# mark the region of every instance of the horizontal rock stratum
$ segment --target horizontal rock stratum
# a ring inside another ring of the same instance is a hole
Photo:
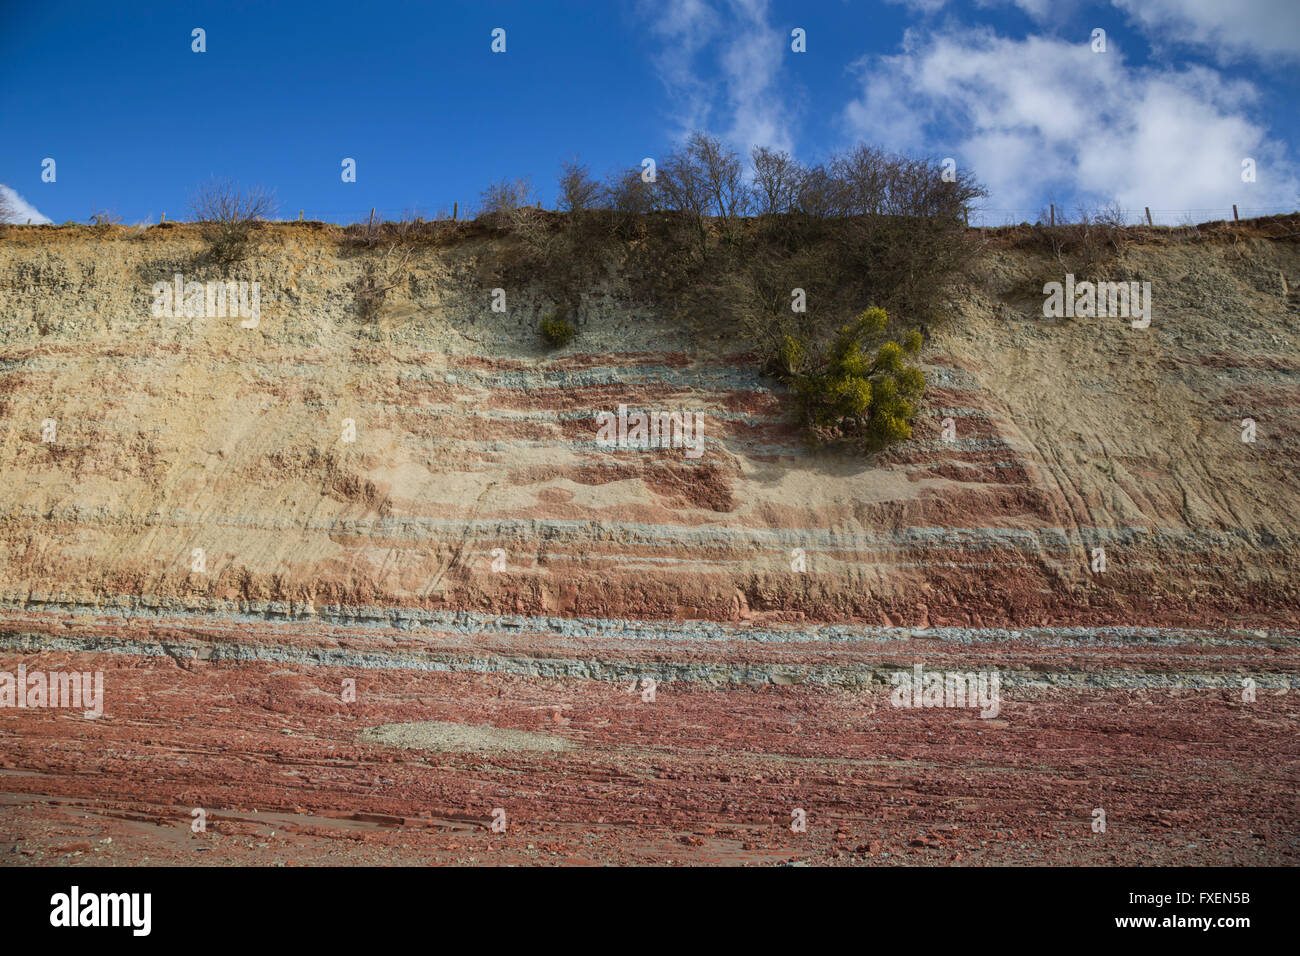
[[[1058,261],[992,234],[977,278],[930,328],[921,359],[929,387],[911,439],[872,459],[806,448],[784,388],[760,373],[739,330],[642,302],[618,276],[578,295],[573,342],[544,351],[536,326],[555,304],[537,285],[506,289],[507,312],[493,312],[492,234],[468,228],[454,241],[416,245],[378,316],[361,320],[355,294],[368,256],[320,225],[266,227],[256,257],[222,271],[204,263],[193,229],[9,229],[0,252],[0,670],[104,672],[103,716],[91,721],[51,708],[0,708],[0,849],[26,862],[64,861],[57,848],[90,839],[89,859],[114,862],[553,862],[1294,863],[1300,607],[1299,252],[1295,217],[1239,234],[1207,228],[1196,242],[1151,230],[1124,250],[1120,276],[1151,282],[1153,313],[1148,329],[1121,318],[1044,319],[1038,286],[1065,277]],[[994,719],[960,707],[894,707],[894,674],[925,671],[999,674],[1002,703]],[[153,287],[174,278],[258,283],[258,318],[155,316]],[[611,447],[597,440],[597,414],[620,409],[698,415],[705,449]],[[569,748],[429,751],[386,744],[378,726],[465,723],[469,739],[514,730],[568,740]],[[793,810],[806,812],[807,832],[790,830]]]

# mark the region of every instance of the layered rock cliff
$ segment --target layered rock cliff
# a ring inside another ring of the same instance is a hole
[[[1017,295],[1031,277],[1051,273],[1047,257],[994,248],[983,279],[932,332],[922,357],[929,387],[914,439],[875,461],[805,450],[779,386],[756,371],[736,330],[710,327],[708,315],[670,322],[614,283],[582,292],[577,339],[558,354],[544,351],[535,327],[551,304],[532,288],[507,289],[507,312],[497,313],[478,270],[488,238],[417,249],[374,323],[358,319],[354,291],[366,254],[342,248],[324,232],[281,226],[255,259],[226,271],[194,266],[202,246],[186,227],[143,234],[20,230],[0,248],[4,301],[0,583],[7,603],[130,604],[146,599],[200,612],[353,613],[358,607],[642,619],[973,626],[1074,624],[1297,625],[1296,297],[1300,268],[1294,241],[1151,242],[1130,247],[1120,269],[1153,283],[1152,327],[1135,330],[1127,319],[1042,319],[1040,295]],[[235,318],[154,317],[152,285],[185,280],[242,279],[260,283],[260,322],[251,330]],[[601,447],[594,415],[619,408],[701,414],[706,452]],[[1106,550],[1106,572],[1092,572],[1094,547]],[[191,571],[193,549],[205,550],[206,572]],[[1244,418],[1256,422],[1256,442],[1242,442]],[[56,421],[57,440],[41,440],[45,420]]]
[[[1136,739],[1089,769],[1104,776],[1147,755],[1146,778],[1177,759],[1164,731],[1148,737],[1149,693],[1193,687],[1211,696],[1155,702],[1178,740],[1204,738],[1242,783],[1219,815],[1273,836],[1268,860],[1294,854],[1294,704],[1300,622],[1299,335],[1300,250],[1295,219],[1189,241],[1158,232],[1129,244],[1114,275],[1151,282],[1153,313],[1148,329],[1121,318],[1043,319],[1041,282],[1064,277],[1061,262],[994,232],[974,279],[930,328],[921,359],[929,385],[913,438],[872,459],[806,449],[782,387],[759,373],[742,335],[701,315],[669,317],[615,277],[578,295],[577,337],[559,352],[542,347],[537,323],[554,305],[537,285],[505,288],[506,312],[492,311],[491,235],[415,246],[377,315],[363,319],[356,297],[370,252],[347,247],[329,227],[284,224],[264,230],[256,257],[223,271],[205,263],[193,229],[12,229],[0,242],[0,645],[4,659],[110,669],[109,721],[68,727],[29,711],[8,740],[11,767],[41,770],[14,791],[85,797],[87,787],[49,765],[50,747],[103,763],[93,792],[119,809],[144,803],[384,811],[399,822],[432,805],[474,816],[484,788],[415,777],[364,798],[352,783],[303,788],[249,767],[317,760],[342,742],[359,782],[370,758],[334,688],[347,674],[367,674],[366,726],[432,717],[570,734],[602,757],[529,756],[530,780],[553,782],[547,799],[510,789],[517,756],[501,756],[498,785],[559,826],[615,818],[659,827],[710,822],[713,851],[719,824],[758,826],[790,801],[762,788],[812,775],[824,807],[845,799],[847,819],[880,818],[840,787],[859,771],[831,766],[843,758],[912,761],[968,762],[928,749],[952,724],[887,707],[889,673],[916,663],[1003,674],[1003,693],[1029,707],[998,741],[970,739],[972,759],[1026,772],[1025,752],[1081,746],[1100,720]],[[99,756],[106,741],[122,752],[161,732],[169,754],[193,748],[186,727],[225,734],[209,709],[231,698],[248,759],[221,758],[197,773]],[[639,410],[702,415],[703,454],[601,445],[595,415]],[[1057,788],[1018,777],[1039,808],[1030,814],[990,780],[966,828],[1021,831],[1010,861],[1050,858],[1030,817],[1065,799]],[[257,282],[258,317],[157,315],[155,285],[181,280]],[[1179,796],[1148,800],[1112,781],[1113,799],[1150,825],[1154,842],[1105,850],[1123,860],[1178,859],[1165,818],[1209,796],[1204,784],[1181,780]],[[622,684],[648,678],[680,689],[679,707],[632,710]],[[1243,738],[1222,720],[1248,677],[1263,695]],[[1205,860],[1253,860],[1253,837],[1221,837]],[[607,762],[639,775],[638,798],[609,797]],[[897,746],[852,730],[864,700]],[[295,758],[269,714],[294,714],[284,732],[314,737]],[[940,793],[952,782],[938,769],[898,786]],[[1065,856],[1101,860],[1069,829]],[[752,722],[729,750],[730,713]],[[817,731],[782,744],[789,719]],[[1085,818],[1096,798],[1083,792],[1068,813]],[[1066,758],[1039,766],[1066,780]],[[745,751],[744,773],[722,755]]]

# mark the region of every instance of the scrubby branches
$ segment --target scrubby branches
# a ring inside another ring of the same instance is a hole
[[[91,225],[98,226],[113,226],[120,225],[122,221],[121,217],[115,210],[103,209],[94,209],[91,214],[88,220]]]
[[[209,253],[215,261],[225,265],[247,258],[252,234],[257,222],[273,214],[276,208],[274,193],[259,186],[241,190],[233,181],[214,179],[196,189],[190,200],[190,208],[209,247]]]
[[[1128,213],[1113,201],[1107,205],[1090,209],[1080,206],[1072,222],[1062,209],[1051,215],[1046,209],[1041,212],[1038,227],[1018,243],[1040,246],[1055,257],[1063,270],[1093,280],[1104,279],[1110,267],[1125,248]]]
[[[552,259],[553,237],[537,200],[530,178],[525,176],[513,180],[502,179],[491,185],[481,193],[481,204],[478,220],[492,227],[508,231],[526,250],[527,255],[544,263]]]
[[[663,195],[658,183],[644,179],[640,169],[620,171],[609,178],[604,191],[604,205],[610,214],[610,234],[624,240],[631,240],[636,236],[638,228],[644,223],[645,217],[663,208]]]
[[[374,321],[392,289],[401,284],[406,275],[406,268],[412,249],[393,242],[378,258],[369,258],[362,266],[361,274],[354,285],[354,298],[361,318],[366,322]]]
[[[591,175],[588,167],[580,162],[575,156],[564,162],[559,180],[558,206],[561,211],[577,214],[595,208],[600,204],[604,188],[600,182]]]
[[[455,227],[449,211],[442,206],[432,218],[426,218],[415,210],[405,210],[399,220],[368,220],[349,224],[343,228],[343,240],[348,246],[367,249],[395,244],[400,245],[435,241],[440,237],[453,231]]]
[[[512,180],[504,178],[491,184],[480,193],[481,203],[480,216],[507,217],[525,207],[532,205],[535,201],[535,194],[529,177],[525,176]]]

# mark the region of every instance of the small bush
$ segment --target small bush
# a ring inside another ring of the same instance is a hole
[[[918,354],[923,340],[918,331],[910,331],[897,342],[886,337],[887,316],[883,309],[873,308],[865,311],[853,322],[844,326],[819,361],[812,362],[808,344],[789,334],[783,342],[780,359],[786,364],[784,377],[792,384],[813,444],[847,443],[872,453],[911,436],[911,423],[926,385],[920,369],[905,360]]]
[[[576,333],[576,329],[567,317],[568,311],[567,306],[561,305],[554,311],[543,317],[539,327],[540,334],[546,343],[552,348],[561,348],[568,344]]]
[[[259,186],[243,191],[233,183],[214,179],[201,187],[191,198],[191,209],[214,260],[222,264],[229,264],[247,258],[253,231],[257,222],[275,213],[276,204],[273,193]]]
[[[518,211],[532,205],[536,202],[534,189],[528,176],[524,176],[513,180],[503,179],[493,183],[480,194],[481,202],[479,218],[501,225],[508,224]]]

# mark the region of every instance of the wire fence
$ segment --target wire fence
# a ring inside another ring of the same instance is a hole
[[[1297,212],[1297,207],[1228,205],[1213,207],[1176,208],[1150,207],[1149,211],[1156,225],[1174,225],[1240,218],[1253,218]],[[969,222],[971,226],[994,227],[1036,222],[1048,215],[1051,203],[1034,209],[1024,208],[981,207],[970,209]],[[373,211],[373,222],[397,222],[419,218],[425,221],[473,218],[477,211],[472,204],[456,203],[430,211],[423,208],[383,209],[376,207]],[[372,209],[334,209],[306,208],[300,211],[302,219],[344,225],[370,222]],[[1058,223],[1077,221],[1078,213],[1057,205],[1055,215]],[[1140,210],[1126,212],[1127,225],[1140,225],[1146,222],[1144,207]],[[287,215],[281,210],[282,221],[289,221],[298,217]]]
[[[374,223],[418,220],[428,222],[472,219],[478,212],[473,203],[454,202],[430,208],[426,207],[388,208],[373,207],[373,219]],[[344,225],[369,222],[372,218],[371,207],[343,209],[325,209],[308,207],[297,211],[290,215],[291,210],[281,209],[279,221],[291,221],[299,219],[306,221],[318,221]]]
[[[1254,218],[1298,212],[1297,207],[1267,206],[1250,207],[1230,204],[1214,207],[1176,208],[1143,207],[1138,210],[1122,210],[1127,225],[1142,225],[1147,223],[1146,214],[1148,211],[1155,225],[1175,225],[1241,218]],[[1016,225],[1026,222],[1034,224],[1050,216],[1051,203],[1034,209],[987,207],[971,208],[969,216],[969,224],[984,227]],[[1054,210],[1057,224],[1078,221],[1080,211],[1057,205]]]
[[[318,221],[344,226],[353,224],[415,221],[429,222],[473,219],[478,210],[475,204],[454,202],[437,206],[334,208],[306,207],[298,209],[281,209],[273,222]],[[1148,210],[1154,225],[1171,226],[1203,223],[1208,221],[1257,218],[1300,211],[1296,207],[1227,205],[1214,207],[1170,208],[1145,207],[1137,211],[1125,211],[1126,225],[1145,225]],[[969,209],[968,225],[985,228],[993,228],[1045,221],[1050,215],[1051,203],[1037,208],[981,207]],[[189,210],[177,211],[181,214],[172,218],[165,212],[157,216],[151,215],[135,224],[148,225],[163,219],[172,222],[187,222],[193,219]],[[1078,221],[1079,211],[1057,205],[1054,218],[1059,225]]]

